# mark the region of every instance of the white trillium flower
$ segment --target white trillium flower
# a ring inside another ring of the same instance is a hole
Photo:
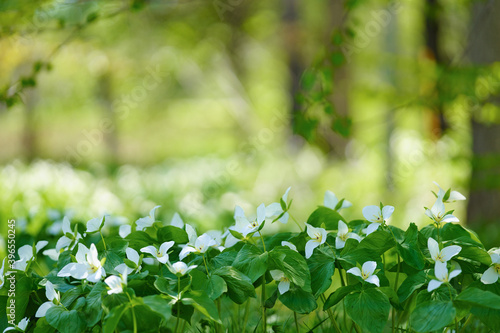
[[[316,228],[306,223],[308,236],[312,238],[312,239],[307,242],[305,248],[305,256],[306,258],[310,258],[313,253],[314,249],[320,245],[325,243],[327,238],[327,233],[325,229],[321,228]]]
[[[25,317],[14,327],[8,327],[2,332],[4,333],[8,331],[15,330],[25,332],[26,329],[30,320],[31,319],[29,319]]]
[[[58,261],[59,257],[61,252],[60,252],[55,249],[48,249],[44,251],[43,250],[43,255],[48,256],[51,260]]]
[[[139,272],[141,270],[141,266],[139,265],[140,257],[140,256],[137,251],[131,248],[127,248],[126,253],[127,259],[134,263],[135,267],[131,268],[125,263],[119,264],[119,265],[115,267],[115,271],[123,275],[128,275],[135,271]]]
[[[349,228],[348,227],[343,221],[339,220],[338,223],[338,231],[337,236],[335,242],[336,249],[340,249],[344,248],[346,240],[350,238],[356,239],[357,241],[361,241],[361,237],[358,235],[354,233],[349,232]]]
[[[125,224],[126,225],[121,225],[119,228],[119,234],[121,238],[126,238],[131,232],[131,225]]]
[[[150,211],[149,216],[147,216],[139,219],[135,222],[136,224],[136,230],[141,231],[148,227],[151,227],[156,220],[155,214],[157,209],[161,207],[162,206],[156,206]]]
[[[290,286],[290,282],[289,278],[286,277],[283,271],[279,270],[271,270],[270,273],[272,277],[275,281],[279,282],[278,287],[279,293],[282,294],[287,293],[285,292],[289,291]]]
[[[35,259],[35,254],[45,247],[48,243],[47,241],[40,241],[36,243],[35,247],[35,251],[33,251],[33,247],[29,245],[25,245],[18,249],[18,253],[20,258],[20,260],[14,262],[14,269],[22,271],[25,271],[27,267],[28,263]]]
[[[292,250],[298,252],[296,247],[293,243],[286,241],[282,241],[281,244],[283,246],[289,247]]]
[[[459,192],[457,191],[450,191],[449,197],[443,202],[449,202],[466,200],[466,197]],[[439,190],[438,195],[437,193],[438,198],[444,199],[444,197],[446,193],[446,191],[442,189],[438,183],[434,181],[433,183],[437,186],[438,186]]]
[[[261,204],[257,209],[257,215],[255,219],[250,218],[250,219],[246,217],[242,208],[238,206],[235,207],[235,212],[234,217],[236,224],[228,228],[239,233],[246,239],[251,235],[257,231],[266,218],[266,208],[264,204]],[[240,241],[230,233],[227,234],[225,245],[226,247],[230,247]]]
[[[451,279],[457,276],[461,273],[461,269],[459,268],[454,270],[449,273],[447,268],[446,265],[436,265],[434,270],[437,280],[434,279],[429,282],[428,288],[428,292],[430,292],[436,289],[444,283],[448,283]]]
[[[276,202],[269,205],[265,208],[266,210],[266,218],[274,218],[283,215],[277,220],[285,225],[288,221],[289,217],[289,213],[284,211],[281,205],[281,203],[277,202]],[[282,197],[282,200],[286,205],[289,192],[291,188],[292,187],[288,187],[288,188]]]
[[[444,248],[440,251],[438,242],[431,237],[429,237],[428,242],[428,248],[432,259],[435,263],[435,265],[442,265],[446,266],[446,264],[449,260],[460,252],[462,248],[460,246],[454,245],[448,246]]]
[[[54,285],[49,281],[47,281],[45,286],[46,290],[46,296],[48,300],[48,301],[43,303],[38,309],[35,315],[38,318],[45,317],[47,311],[54,306],[59,305],[60,303],[61,297],[59,292],[55,290]]]
[[[219,230],[210,230],[205,233],[207,234],[214,239],[215,243],[213,246],[213,247],[218,249],[221,253],[225,248],[226,247],[222,246],[223,233]]]
[[[164,242],[160,247],[158,251],[154,246],[149,246],[142,248],[141,247],[141,252],[150,254],[157,260],[161,263],[166,264],[169,258],[167,251],[173,246],[175,242],[174,241],[170,241],[168,242]]]
[[[482,274],[481,281],[485,284],[491,284],[497,282],[500,277],[500,251],[496,250],[498,251],[490,251],[490,256],[492,261],[492,265]]]
[[[333,210],[336,210],[336,207],[339,202],[339,201],[334,193],[328,190],[325,192],[324,199],[324,206]],[[348,208],[352,206],[352,203],[346,200],[344,200],[341,207],[338,210],[340,211],[341,209]]]
[[[56,244],[56,251],[60,252],[61,249],[66,249],[73,250],[76,245],[81,238],[82,240],[82,236],[80,233],[76,232],[71,229],[70,220],[65,216],[62,223],[62,227],[63,235],[58,241]]]
[[[194,247],[192,246],[186,245],[181,251],[179,255],[179,259],[184,259],[188,254],[192,253],[196,253],[201,254],[206,252],[209,248],[214,246],[217,245],[216,241],[209,235],[205,233],[196,239]]]
[[[374,261],[368,261],[363,264],[361,269],[357,268],[359,267],[353,267],[346,272],[360,277],[365,281],[369,283],[371,283],[379,287],[380,285],[379,279],[376,275],[372,274],[376,271],[377,263]]]
[[[86,225],[87,227],[86,233],[93,233],[99,231],[104,227],[105,221],[105,216],[102,217],[94,218],[88,221]]]
[[[432,208],[425,211],[425,214],[437,223],[442,222],[459,222],[459,219],[453,215],[449,214],[445,215],[446,213],[445,206],[442,200],[442,198],[438,197]]]
[[[177,276],[183,276],[189,272],[197,267],[197,265],[187,266],[184,262],[180,261],[168,266],[169,270],[174,274]]]
[[[362,231],[367,235],[368,235],[377,230],[380,225],[385,221],[390,218],[393,213],[395,208],[392,206],[384,206],[381,210],[379,206],[371,205],[363,208],[362,213],[366,220],[372,223],[366,228]]]
[[[110,295],[113,294],[118,294],[123,292],[123,287],[127,286],[127,273],[123,274],[120,275],[122,276],[116,276],[114,275],[106,278],[104,281],[108,286],[111,289],[106,292]]]
[[[2,266],[0,270],[0,289],[2,289],[4,285],[5,281],[5,271],[4,273],[5,266],[5,262],[6,258],[5,257],[2,263]]]
[[[173,226],[183,229],[184,227],[184,223],[182,219],[178,213],[176,211],[173,216],[170,222],[170,225]]]
[[[57,276],[62,277],[68,277],[70,276],[76,279],[86,279],[87,281],[96,283],[100,281],[106,274],[101,262],[98,258],[98,253],[95,244],[91,244],[90,249],[79,242],[77,254],[75,256],[77,263],[69,263],[60,270]]]

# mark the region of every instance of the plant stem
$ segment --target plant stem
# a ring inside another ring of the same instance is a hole
[[[305,231],[303,229],[297,220],[289,213],[289,215],[299,228],[301,232]]]
[[[294,315],[296,330],[297,333],[301,333],[300,332],[298,323],[297,314],[294,310]]]
[[[250,303],[250,299],[248,299],[246,303],[247,303],[245,309],[244,321],[243,326],[243,332],[246,332],[246,329],[249,315]]]
[[[266,294],[265,285],[266,287],[265,272],[264,275],[262,277],[262,288],[261,299],[262,313],[262,317],[263,321],[262,322],[263,328],[263,332],[265,333],[267,328],[267,317],[265,305],[266,298]]]
[[[137,333],[137,322],[135,312],[134,306],[132,302],[132,300],[128,292],[125,292],[131,304],[131,308],[133,319],[133,325],[134,333]]]
[[[177,311],[177,316],[176,323],[174,331],[176,333],[178,332],[178,330],[180,319],[180,277],[178,277],[178,288]]]
[[[465,328],[469,323],[472,318],[472,314],[470,314],[462,327],[462,332],[465,332]]]
[[[340,330],[331,310],[332,309],[328,309],[327,312],[332,324],[332,325],[337,333],[341,333],[341,330]],[[324,295],[322,294],[321,293],[320,297],[324,305],[326,303],[326,299]]]
[[[342,269],[340,267],[338,268],[341,282],[341,284],[343,287],[346,286],[342,273]]]
[[[206,268],[207,275],[209,275],[209,272],[206,260],[204,255],[202,252],[202,256],[205,268]]]
[[[398,252],[397,254],[398,264],[394,287],[395,292],[397,292],[398,287],[398,283],[400,271],[400,256]],[[392,332],[395,332],[395,330],[397,327],[396,325],[395,327],[396,311],[394,307],[392,309]]]
[[[437,234],[437,240],[440,247],[441,247],[442,243],[441,245],[440,234],[440,222],[436,222]]]
[[[261,239],[263,247],[264,252],[267,252],[266,249],[265,243],[262,235],[260,231],[259,230],[259,235]]]
[[[107,252],[106,242],[105,244],[104,238],[101,231],[99,231],[103,244],[105,252],[106,250]]]

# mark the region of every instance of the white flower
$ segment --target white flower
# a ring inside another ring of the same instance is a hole
[[[125,224],[126,225],[121,225],[119,228],[119,234],[121,238],[126,238],[131,232],[131,225]]]
[[[63,267],[56,276],[62,277],[66,277],[70,276],[76,279],[85,279],[90,282],[99,282],[106,274],[101,262],[98,258],[98,253],[96,247],[92,243],[89,250],[84,244],[79,243],[77,253],[75,257],[77,261],[76,263],[70,263]]]
[[[204,253],[211,247],[217,244],[216,243],[216,242],[212,237],[205,233],[196,239],[194,247],[192,246],[186,245],[181,251],[179,255],[179,259],[183,259],[190,253],[200,253],[198,254]]]
[[[457,191],[450,191],[449,197],[443,202],[450,202],[457,201],[466,200],[466,197]],[[444,197],[446,193],[447,192],[443,190],[438,183],[434,181],[433,183],[439,188],[439,191],[437,195],[438,198],[444,199]]]
[[[210,230],[205,233],[207,234],[214,239],[215,243],[213,246],[215,248],[222,252],[225,248],[222,244],[223,233],[219,230]]]
[[[87,227],[86,233],[91,233],[99,231],[104,227],[105,221],[106,220],[105,216],[102,217],[94,218],[88,221],[86,225]]]
[[[305,248],[305,256],[306,258],[310,258],[313,253],[314,249],[320,245],[325,243],[327,238],[327,233],[325,229],[321,228],[316,228],[306,223],[307,229],[307,233],[312,239],[307,242]]]
[[[19,330],[23,332],[25,331],[30,320],[31,319],[29,319],[25,317],[20,321],[16,327],[8,327],[2,332],[4,333],[8,331],[15,330]]]
[[[279,293],[282,294],[286,293],[289,290],[290,286],[290,281],[285,275],[283,271],[279,270],[271,270],[270,273],[272,277],[275,281],[279,282],[278,287]]]
[[[0,270],[0,289],[2,289],[4,285],[5,281],[5,274],[4,270],[5,266],[5,262],[6,258],[5,257],[2,263],[2,266]]]
[[[349,232],[348,226],[342,221],[340,219],[338,222],[338,231],[335,243],[336,248],[339,249],[343,249],[348,238],[352,238],[361,241],[361,237],[358,235],[354,233]]]
[[[156,220],[155,215],[156,210],[162,206],[156,206],[150,211],[149,216],[144,217],[139,219],[135,222],[137,226],[136,229],[137,230],[141,231],[148,227],[151,227]]]
[[[178,276],[183,276],[193,269],[197,267],[197,265],[193,265],[188,267],[184,262],[180,261],[168,266],[169,270],[174,274]]]
[[[176,212],[173,216],[170,223],[171,226],[174,226],[182,229],[183,227],[184,229],[184,223],[179,214]]]
[[[109,287],[111,289],[106,292],[109,294],[118,294],[123,292],[123,287],[128,285],[127,284],[127,273],[123,274],[121,274],[121,277],[113,275],[114,276],[107,277],[104,281]]]
[[[58,261],[60,253],[60,252],[55,249],[46,249],[48,250],[43,251],[43,255],[48,256],[51,260]]]
[[[70,248],[69,249],[69,250],[73,250],[73,249],[82,237],[81,234],[76,231],[71,230],[70,220],[65,216],[62,223],[62,227],[63,235],[58,241],[56,245],[56,250],[58,253],[62,249]]]
[[[376,275],[372,274],[376,271],[377,263],[374,261],[366,261],[362,266],[361,270],[357,267],[353,267],[346,272],[360,277],[365,281],[369,283],[375,284],[376,286],[380,286],[379,278]]]
[[[38,309],[35,315],[35,317],[40,318],[45,316],[47,311],[47,310],[56,305],[60,304],[60,301],[61,297],[59,292],[54,289],[54,285],[49,281],[47,281],[45,286],[46,290],[46,296],[48,300],[48,301],[43,303]]]
[[[18,249],[18,253],[20,258],[20,260],[14,262],[14,269],[22,271],[25,271],[27,267],[28,263],[35,259],[35,254],[37,253],[49,243],[46,241],[40,241],[36,243],[35,247],[35,251],[33,251],[33,247],[29,245],[25,245]]]
[[[127,259],[134,263],[135,267],[131,268],[125,263],[119,264],[119,265],[115,267],[115,272],[116,271],[123,275],[128,275],[135,271],[139,271],[141,270],[141,266],[139,265],[140,257],[137,251],[131,248],[127,248],[126,251]]]
[[[436,265],[434,270],[437,280],[432,279],[429,283],[427,291],[430,292],[438,288],[441,284],[446,283],[448,283],[451,279],[455,277],[461,273],[461,269],[459,268],[454,270],[448,274],[448,270],[446,266],[447,265]]]
[[[367,235],[368,235],[377,230],[380,225],[385,221],[390,218],[394,211],[394,206],[384,206],[381,210],[379,206],[371,205],[363,208],[362,213],[366,220],[372,223],[366,228],[362,231]]]
[[[435,203],[431,209],[426,209],[425,214],[437,223],[442,222],[459,222],[458,218],[450,214],[445,215],[446,211],[445,210],[445,206],[443,202],[441,197],[438,196],[438,197]]]
[[[284,224],[288,222],[289,217],[289,213],[284,211],[282,205],[281,207],[281,203],[276,202],[269,205],[265,208],[266,210],[266,218],[272,218],[279,217],[278,221]],[[287,198],[291,187],[289,187],[281,198],[285,205],[287,204]]]
[[[485,284],[491,284],[497,282],[500,276],[500,251],[490,251],[490,256],[492,261],[492,265],[482,274],[481,281]]]
[[[324,206],[333,210],[336,210],[336,207],[339,202],[339,201],[334,193],[328,190],[325,192],[324,199]],[[351,207],[352,203],[346,200],[344,200],[340,208],[338,208],[339,212],[342,209]]]
[[[159,250],[158,250],[153,246],[149,246],[142,248],[141,247],[141,252],[150,254],[158,260],[159,262],[164,264],[168,262],[169,256],[167,252],[174,244],[176,242],[172,241],[168,241],[170,242],[165,242],[161,244]]]
[[[446,262],[456,255],[463,249],[459,246],[455,245],[448,246],[444,248],[440,251],[438,242],[431,237],[429,237],[428,242],[428,247],[431,257],[434,261],[436,265],[445,265],[446,267]]]
[[[257,209],[257,215],[255,219],[246,217],[242,208],[238,206],[235,207],[235,211],[234,218],[236,222],[234,226],[228,228],[239,233],[246,239],[254,234],[260,228],[261,224],[265,221],[266,217],[266,208],[264,204],[261,204]],[[240,241],[240,240],[233,236],[232,234],[228,233],[225,244],[226,247],[230,247]]]
[[[361,231],[367,235],[367,236],[378,229],[378,227],[382,224],[380,223],[370,223],[372,224],[368,225],[369,226]]]
[[[297,252],[297,248],[296,247],[293,243],[286,241],[282,241],[281,244],[282,246],[286,246],[290,248],[292,250]]]

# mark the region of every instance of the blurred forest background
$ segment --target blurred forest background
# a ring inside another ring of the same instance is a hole
[[[162,205],[159,218],[167,223],[175,211],[202,230],[231,225],[235,203],[249,211],[262,202],[274,202],[292,185],[293,216],[303,222],[316,206],[322,204],[325,189],[355,204],[343,214],[350,219],[360,218],[362,207],[382,202],[397,207],[390,223],[406,227],[409,222],[429,223],[422,207],[434,204],[435,182],[463,193],[469,200],[452,205],[463,224],[480,233],[486,247],[499,245],[500,227],[500,1],[458,0],[339,0],[335,1],[163,0],[1,0],[0,7],[0,203],[1,233],[5,236],[8,218],[15,217],[19,227],[32,235],[58,233],[63,214],[81,223],[106,212],[117,225],[146,215],[155,204]]]

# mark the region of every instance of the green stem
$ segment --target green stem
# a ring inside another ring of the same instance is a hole
[[[265,243],[262,235],[260,231],[259,230],[259,235],[261,239],[264,251],[265,252],[267,252],[266,249]]]
[[[398,287],[398,283],[400,271],[400,256],[398,252],[397,254],[398,264],[397,271],[394,288],[395,292],[397,292]],[[396,315],[396,311],[394,307],[392,309],[392,332],[395,332],[395,330],[397,327],[395,324]]]
[[[340,267],[338,268],[341,281],[341,284],[343,287],[346,286],[345,280],[344,280],[342,272],[342,270]]]
[[[221,322],[222,322],[222,318],[221,305],[221,299],[219,298],[216,300],[217,308]],[[217,332],[221,332],[222,330],[222,324],[216,324]]]
[[[244,319],[243,326],[243,332],[246,332],[246,329],[249,315],[250,303],[250,299],[248,299],[246,303]]]
[[[300,332],[298,323],[297,314],[294,310],[294,315],[296,330],[297,333],[301,333]]]
[[[107,252],[106,242],[105,244],[104,238],[101,231],[99,231],[103,244],[105,252],[106,250]]]
[[[206,269],[207,275],[209,275],[209,272],[206,260],[204,254],[202,254],[203,261]]]
[[[304,231],[303,229],[297,220],[289,213],[289,215],[295,223],[296,223],[302,233]]]
[[[262,313],[263,323],[262,321],[263,328],[263,332],[265,333],[267,328],[267,317],[265,305],[266,297],[266,291],[265,287],[266,287],[265,273],[262,277],[262,288],[261,299]]]
[[[134,306],[132,302],[132,300],[128,292],[125,292],[131,304],[131,308],[133,320],[133,332],[136,333],[137,333],[137,321]]]
[[[440,222],[436,222],[437,234],[437,240],[440,247],[441,249],[442,243],[441,245],[440,234]]]
[[[176,333],[178,332],[178,330],[180,319],[180,284],[180,277],[178,277],[178,288],[177,311],[177,316],[176,323],[174,331]]]
[[[472,318],[472,314],[470,314],[462,327],[462,332],[465,332],[465,328],[469,323]]]
[[[327,312],[332,324],[332,325],[337,333],[341,333],[341,331],[333,315],[333,313],[330,308],[329,310],[328,308]],[[322,294],[321,293],[320,297],[324,305],[326,303],[326,299],[324,295]]]

